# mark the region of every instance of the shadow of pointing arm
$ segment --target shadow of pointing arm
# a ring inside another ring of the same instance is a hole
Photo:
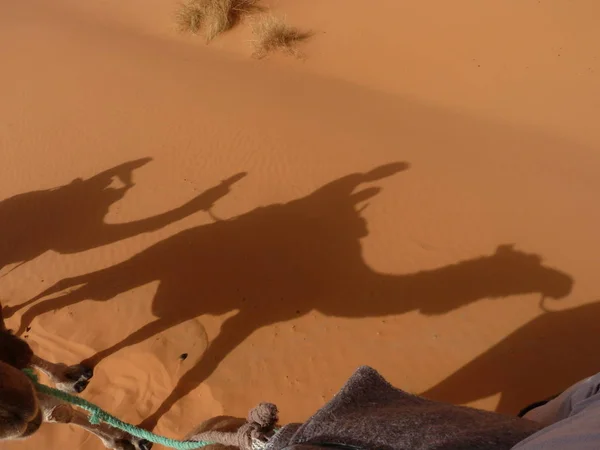
[[[105,245],[143,233],[154,231],[191,215],[200,211],[204,211],[209,212],[213,205],[220,199],[229,193],[232,185],[247,175],[245,172],[241,172],[223,181],[217,185],[205,191],[183,205],[170,211],[155,216],[126,223],[116,224],[104,224],[101,232],[96,235],[97,242],[93,246]]]

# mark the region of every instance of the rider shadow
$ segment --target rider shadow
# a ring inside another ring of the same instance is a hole
[[[88,274],[63,280],[26,303],[63,291],[61,295],[36,304],[22,316],[21,333],[37,315],[87,300],[105,301],[141,285],[159,281],[152,308],[156,319],[113,346],[101,351],[84,362],[93,366],[120,349],[140,342],[171,327],[204,314],[217,315],[238,311],[223,324],[219,334],[209,345],[200,362],[183,375],[174,390],[145,425],[150,427],[178,401],[206,379],[230,352],[255,330],[315,311],[331,316],[356,317],[395,315],[417,310],[425,314],[442,314],[480,299],[534,293],[553,298],[562,298],[570,292],[573,283],[569,275],[542,265],[540,257],[514,250],[510,245],[500,246],[495,253],[431,270],[399,275],[375,272],[363,259],[360,239],[368,235],[366,221],[361,217],[358,205],[379,193],[378,187],[357,188],[408,169],[407,163],[395,163],[379,167],[369,172],[352,174],[329,183],[303,198],[259,208],[233,218],[185,230],[154,245],[120,264]]]
[[[0,270],[7,265],[28,262],[50,250],[63,254],[77,253],[132,237],[142,233],[154,231],[199,211],[209,211],[214,202],[228,193],[231,185],[243,177],[246,173],[240,173],[203,193],[181,206],[170,211],[150,217],[126,223],[106,223],[104,219],[111,205],[122,199],[130,188],[134,186],[132,179],[133,171],[149,162],[152,158],[144,158],[124,163],[102,172],[88,179],[79,178],[66,185],[51,189],[29,192],[8,198],[0,202]],[[110,187],[116,177],[121,183],[123,187]]]
[[[496,410],[501,413],[514,414],[527,405],[548,398],[561,392],[579,380],[600,372],[600,361],[598,357],[598,347],[594,337],[600,335],[600,301],[566,310],[547,312],[534,319],[506,337],[500,342],[421,395],[433,399],[458,404],[463,404],[500,394],[500,400]]]

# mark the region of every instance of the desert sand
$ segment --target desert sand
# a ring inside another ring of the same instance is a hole
[[[314,33],[301,47],[303,59],[277,54],[263,60],[251,59],[249,24],[243,23],[206,45],[200,37],[179,34],[173,22],[176,0],[106,0],[95,2],[26,0],[0,2],[0,234],[0,299],[14,312],[8,321],[42,357],[71,364],[91,358],[99,365],[85,396],[128,421],[154,423],[156,432],[180,438],[201,421],[223,414],[241,416],[262,400],[278,404],[282,422],[303,420],[330,398],[358,365],[372,365],[398,387],[436,399],[510,413],[600,369],[594,337],[600,329],[599,236],[600,102],[599,3],[595,0],[421,1],[283,0],[264,3],[290,23]],[[102,449],[100,441],[67,426],[47,425],[30,440],[1,445],[3,449]],[[61,281],[58,291],[21,309],[14,309]]]

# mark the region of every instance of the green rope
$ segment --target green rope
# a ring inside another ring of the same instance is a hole
[[[111,426],[126,432],[133,436],[167,447],[180,450],[189,450],[204,447],[213,443],[200,441],[182,441],[161,436],[140,428],[128,423],[124,422],[84,399],[47,386],[40,383],[37,376],[33,370],[29,369],[25,369],[24,371],[32,381],[38,391],[79,407],[91,413],[88,419],[91,424],[98,424],[102,422],[106,423]]]

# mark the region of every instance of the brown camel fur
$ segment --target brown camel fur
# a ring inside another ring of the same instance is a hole
[[[6,328],[0,307],[0,441],[28,438],[39,429],[43,422],[70,424],[83,428],[98,437],[109,450],[148,450],[153,446],[149,442],[131,436],[124,432],[104,424],[92,425],[88,422],[87,414],[74,408],[70,405],[36,391],[30,379],[24,374],[23,369],[30,368],[39,370],[47,374],[57,388],[67,392],[81,392],[87,385],[93,374],[91,370],[81,365],[68,366],[49,362],[35,355],[27,343],[14,335]]]

